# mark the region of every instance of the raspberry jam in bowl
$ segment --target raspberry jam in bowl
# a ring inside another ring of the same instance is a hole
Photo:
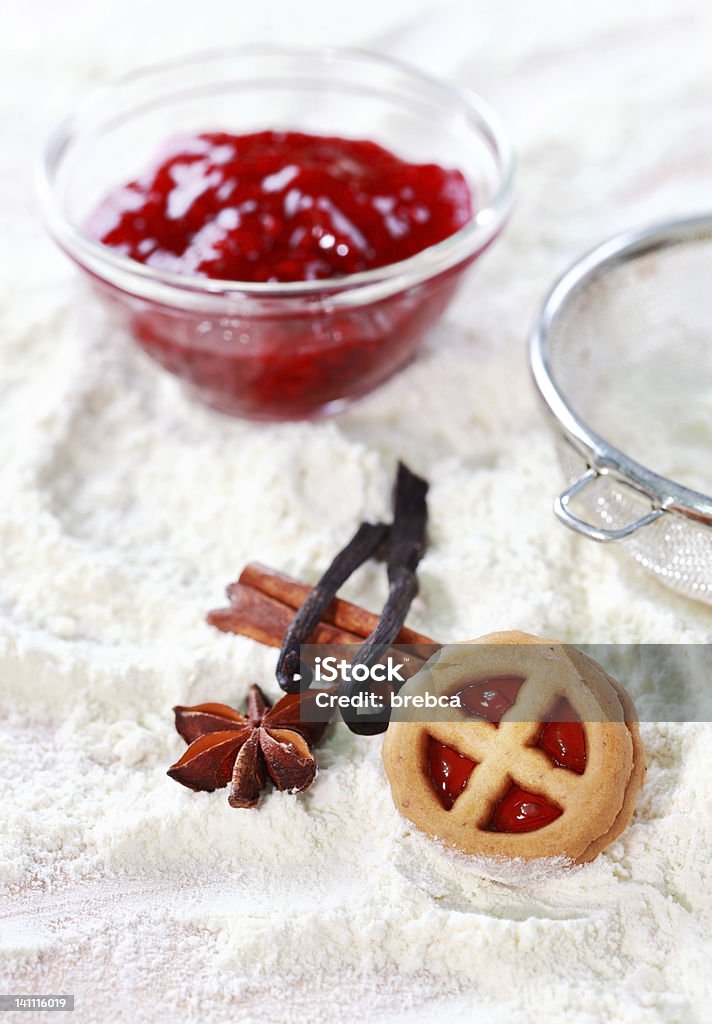
[[[300,419],[334,411],[388,379],[413,358],[426,332],[442,313],[468,266],[496,239],[510,210],[513,160],[496,118],[478,98],[383,57],[345,50],[302,51],[271,48],[246,48],[154,67],[123,78],[90,99],[55,129],[44,156],[40,185],[47,223],[56,240],[81,268],[111,314],[155,361],[187,382],[200,398],[223,412],[254,419]]]

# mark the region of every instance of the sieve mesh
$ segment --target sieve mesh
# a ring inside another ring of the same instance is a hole
[[[712,527],[695,523],[689,519],[670,513],[617,543],[638,563],[674,589],[687,595],[712,604]],[[602,476],[578,498],[577,513],[591,521],[615,529],[623,527],[649,510],[651,504],[643,500],[636,492],[610,476]],[[587,466],[587,461],[569,444],[563,440],[558,445],[560,462],[569,482],[580,476]]]
[[[538,325],[548,374],[568,408],[610,447],[671,482],[658,501],[626,483],[625,473],[610,472],[606,449],[589,448],[564,430],[559,444],[559,456],[569,482],[579,478],[589,466],[603,466],[604,474],[594,477],[571,501],[577,518],[607,530],[619,530],[650,512],[653,506],[676,508],[617,542],[640,564],[676,590],[712,604],[712,524],[681,514],[675,492],[683,487],[697,492],[701,503],[712,504],[712,438],[712,219],[697,220],[685,230],[641,232],[636,246],[620,245],[613,259],[610,248],[600,262],[595,261],[558,302],[554,311]]]

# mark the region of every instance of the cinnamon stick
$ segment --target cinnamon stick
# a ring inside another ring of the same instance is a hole
[[[244,568],[238,580],[227,587],[230,607],[210,611],[207,616],[207,622],[220,630],[248,637],[267,646],[279,648],[298,608],[311,591],[310,586],[266,566],[251,562]],[[342,644],[361,645],[374,629],[379,616],[352,603],[336,598],[331,603],[308,640],[312,644]],[[413,671],[433,654],[433,647],[438,645],[431,638],[404,627],[394,642],[413,647],[411,667]]]
[[[240,581],[229,586],[230,607],[209,612],[207,616],[207,622],[224,632],[230,632],[249,637],[267,646],[280,648],[283,637],[294,616],[294,608],[255,588],[245,585]],[[364,636],[327,622],[321,621],[309,638],[312,644],[360,644]]]
[[[228,596],[233,603],[233,594],[237,594],[242,587],[248,587],[272,598],[294,610],[298,609],[311,592],[312,588],[307,584],[258,563],[249,563],[241,572],[238,582],[229,585],[227,589]],[[333,599],[329,606],[322,614],[322,622],[331,624],[356,636],[357,640],[367,638],[376,627],[379,616],[357,605],[337,597]],[[436,641],[407,627],[403,627],[398,634],[395,642],[404,645],[433,645]]]

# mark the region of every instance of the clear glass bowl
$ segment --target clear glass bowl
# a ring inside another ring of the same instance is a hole
[[[61,122],[48,141],[40,172],[40,192],[47,224],[56,241],[87,275],[106,306],[151,357],[188,382],[198,396],[216,408],[235,415],[268,420],[303,418],[332,411],[383,382],[412,359],[425,333],[447,305],[465,268],[498,236],[511,206],[513,167],[510,148],[495,116],[477,96],[428,77],[399,62],[362,52],[336,49],[309,51],[267,47],[252,47],[200,55],[133,73],[96,93]],[[164,272],[125,257],[85,234],[84,226],[99,201],[116,186],[137,176],[151,163],[160,144],[173,134],[223,130],[239,133],[281,128],[374,140],[409,160],[459,168],[472,188],[477,213],[473,221],[442,242],[406,260],[381,268],[328,281],[270,284],[223,281]]]

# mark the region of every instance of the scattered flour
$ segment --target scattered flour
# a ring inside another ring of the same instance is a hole
[[[556,272],[598,238],[648,216],[671,214],[707,196],[712,160],[700,142],[699,118],[711,105],[707,48],[711,16],[690,0],[664,6],[605,2],[576,10],[549,0],[536,14],[521,0],[418,12],[411,3],[359,4],[359,22],[338,23],[321,6],[290,29],[292,41],[359,42],[419,60],[483,90],[511,124],[520,154],[520,204],[507,234],[484,260],[421,359],[401,377],[336,421],[258,428],[201,410],[109,328],[37,227],[26,169],[27,158],[64,102],[106,72],[217,41],[182,0],[111,8],[76,0],[49,18],[41,49],[30,12],[16,11],[18,33],[0,38],[10,144],[1,155],[2,257],[0,451],[3,479],[0,513],[0,756],[5,782],[0,810],[0,990],[75,993],[80,1022],[326,1022],[542,1024],[702,1024],[709,1020],[712,911],[710,724],[643,725],[651,768],[632,827],[595,862],[574,871],[557,864],[498,866],[462,861],[415,834],[391,805],[380,761],[380,745],[337,728],[321,747],[319,778],[301,798],[271,792],[259,811],[231,811],[223,794],[192,794],[164,776],[183,746],[171,727],[171,705],[213,699],[239,703],[253,679],[270,688],[276,655],[244,639],[214,634],[202,619],[244,562],[254,557],[312,579],[362,516],[383,514],[397,456],[430,478],[431,541],[412,624],[448,641],[514,627],[578,641],[708,642],[712,611],[669,593],[611,551],[585,543],[557,526],[549,507],[559,481],[552,445],[528,380],[522,341],[537,303]],[[349,586],[349,596],[376,607],[385,593],[380,572],[369,567]],[[284,30],[245,10],[248,36],[284,38]],[[212,24],[235,24],[233,7],[223,3]],[[139,12],[157,32],[133,32]]]

